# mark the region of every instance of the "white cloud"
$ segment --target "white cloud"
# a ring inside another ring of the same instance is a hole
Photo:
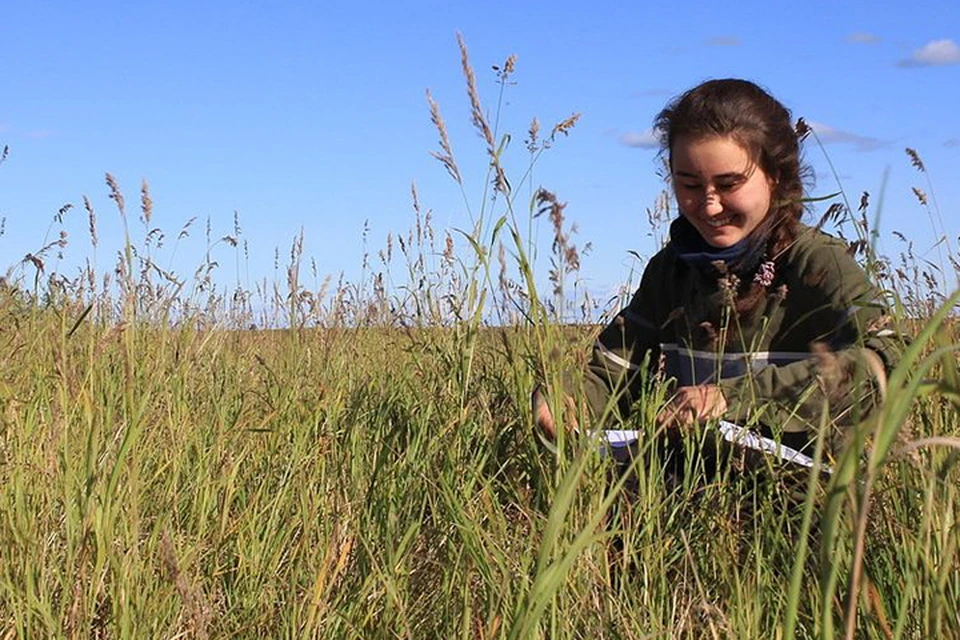
[[[625,133],[620,136],[620,142],[626,146],[635,148],[650,149],[658,149],[660,146],[660,140],[652,128],[642,132],[629,132]]]
[[[960,138],[950,138],[944,142],[944,146],[948,148],[955,148],[960,147]]]
[[[706,44],[709,46],[722,47],[733,47],[738,46],[742,43],[739,38],[735,36],[714,36],[708,40]]]
[[[867,152],[876,150],[886,145],[883,141],[875,138],[837,129],[826,124],[809,121],[806,121],[823,145],[831,144],[848,144],[853,145],[856,151]]]
[[[907,59],[900,61],[899,65],[905,67],[936,66],[960,63],[960,47],[952,40],[948,39],[932,40],[916,51]]]
[[[880,41],[879,37],[873,34],[865,32],[856,32],[848,35],[846,38],[847,42],[862,44],[874,44]]]

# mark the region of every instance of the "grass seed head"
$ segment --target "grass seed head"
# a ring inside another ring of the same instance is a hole
[[[905,150],[911,161],[912,166],[914,166],[917,170],[921,172],[925,172],[925,166],[917,151],[915,149],[907,147]]]
[[[106,172],[105,176],[105,180],[111,192],[109,196],[116,204],[122,216],[125,214],[125,207],[124,198],[116,180],[112,174]]]

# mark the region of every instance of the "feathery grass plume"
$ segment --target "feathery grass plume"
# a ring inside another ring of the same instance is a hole
[[[4,145],[4,146],[1,153],[0,151],[0,164],[1,164],[7,160],[9,153],[9,147],[8,145]]]
[[[141,210],[143,218],[143,222],[147,225],[149,225],[151,221],[152,211],[153,204],[149,192],[149,188],[147,180],[144,178],[141,185]]]
[[[467,91],[471,106],[471,119],[474,126],[487,144],[487,153],[491,161],[490,166],[494,173],[493,180],[494,191],[509,196],[511,188],[499,158],[500,150],[498,150],[493,131],[490,126],[484,113],[477,88],[475,74],[473,69],[469,62],[468,52],[462,34],[457,33],[457,40],[461,55],[462,72],[467,82]],[[513,72],[516,56],[510,56],[503,70],[495,66],[501,82],[501,86],[506,83],[506,79],[509,73],[504,71],[509,67],[509,72]]]
[[[540,127],[539,119],[535,116],[532,120],[528,130],[528,136],[525,142],[528,151],[532,154],[538,150],[539,140],[538,138]]]
[[[571,240],[571,235],[577,230],[572,226],[569,232],[564,229],[566,203],[560,203],[555,194],[544,188],[540,188],[535,195],[535,201],[538,208],[534,217],[539,217],[547,213],[553,230],[552,255],[551,261],[552,267],[549,272],[549,278],[554,286],[554,295],[556,299],[556,310],[559,319],[563,313],[565,280],[567,275],[580,269],[580,256],[576,246]]]
[[[410,187],[412,207],[413,207],[419,226],[419,222],[421,215],[421,207],[420,203],[418,190],[415,181],[411,181],[411,185]],[[419,230],[418,233],[419,236]]]
[[[564,136],[568,136],[570,132],[580,119],[581,113],[575,112],[565,119],[555,125],[552,130],[550,137],[551,141],[555,140],[557,134],[563,134]]]
[[[23,264],[30,263],[34,266],[38,273],[43,273],[45,270],[45,265],[42,259],[32,253],[27,253],[21,262]]]
[[[94,209],[91,202],[85,194],[82,198],[85,209],[88,215],[88,228],[92,246],[96,249],[98,245],[98,240],[96,220]]]
[[[455,247],[453,238],[450,232],[448,230],[445,234],[445,242],[442,256],[444,261],[449,265],[452,265],[455,260]]]
[[[796,121],[795,129],[798,140],[802,142],[812,131],[812,129],[802,116]]]
[[[105,176],[105,180],[110,189],[109,199],[114,200],[122,216],[125,216],[125,207],[124,198],[116,180],[112,174],[106,172]]]
[[[938,267],[941,273],[941,280],[940,285],[943,290],[947,290],[952,286],[960,286],[960,273],[956,273],[956,279],[953,285],[947,283],[946,275],[948,270],[948,264],[952,266],[956,262],[955,251],[950,234],[947,233],[937,200],[932,178],[919,154],[915,149],[907,147],[905,151],[914,167],[925,176],[927,185],[925,191],[913,186],[912,191],[922,206],[926,208],[932,229],[937,241],[935,245],[939,259]]]
[[[920,157],[918,153],[915,149],[907,147],[905,150],[911,161],[912,166],[914,166],[918,171],[922,172],[926,171],[925,165]]]
[[[430,90],[427,88],[426,93],[427,99],[430,109],[431,120],[438,132],[440,137],[440,152],[434,151],[430,151],[431,155],[442,163],[450,175],[458,184],[462,185],[462,180],[460,172],[455,160],[444,120],[439,110],[439,106],[432,97]]]
[[[843,218],[846,213],[846,208],[844,204],[840,202],[835,202],[830,205],[818,221],[816,225],[816,229],[821,229],[829,222],[832,224],[838,224]]]
[[[62,225],[65,216],[67,212],[73,208],[73,206],[71,203],[67,203],[60,207],[58,211],[54,217],[55,222]]]
[[[192,226],[196,221],[198,217],[193,216],[183,225],[178,235],[177,239],[180,240],[189,237],[189,231]]]
[[[505,83],[514,71],[517,58],[516,54],[511,54],[502,66],[492,65],[492,68],[497,74],[499,81]]]
[[[474,126],[486,142],[488,146],[487,152],[491,157],[495,154],[496,146],[493,134],[484,114],[476,85],[476,78],[472,67],[469,62],[468,52],[462,34],[456,33],[457,40],[461,55],[461,61],[462,71],[467,82],[467,91],[471,106],[471,118]]]
[[[430,224],[429,211],[425,217],[423,215],[415,182],[411,182],[411,200],[415,215],[415,221],[416,241],[418,246],[422,246],[425,238],[425,227],[428,231]]]

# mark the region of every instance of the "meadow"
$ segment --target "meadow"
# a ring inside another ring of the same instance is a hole
[[[945,238],[939,264],[920,257],[906,238],[896,259],[873,252],[868,198],[856,206],[839,195],[820,218],[838,227],[892,301],[896,323],[913,339],[889,382],[888,401],[838,448],[819,446],[814,455],[833,464],[834,474],[798,473],[770,464],[757,485],[733,474],[710,484],[692,475],[668,492],[658,465],[638,456],[629,492],[590,438],[565,438],[550,447],[533,430],[529,398],[534,386],[578,369],[592,340],[597,306],[579,284],[581,252],[560,200],[550,191],[523,189],[529,166],[576,127],[576,115],[543,132],[535,120],[526,134],[530,165],[515,172],[501,161],[506,138],[487,119],[464,46],[462,64],[475,126],[491,169],[472,230],[439,232],[414,191],[411,230],[390,237],[381,251],[364,259],[364,280],[307,286],[302,240],[291,246],[285,279],[247,291],[216,285],[217,264],[209,257],[187,278],[157,267],[163,234],[153,228],[149,188],[144,184],[136,207],[128,207],[120,184],[107,175],[107,188],[127,231],[112,268],[67,277],[48,268],[67,241],[59,236],[11,267],[0,285],[0,625],[3,638],[302,638],[960,638],[960,381],[957,370],[956,281],[957,259]],[[462,181],[438,104],[428,101],[440,142],[436,157],[454,181]],[[550,255],[536,259],[529,232],[533,219],[546,221],[553,234]],[[654,390],[626,426],[647,431],[662,397]],[[91,252],[98,252],[97,214],[87,199],[75,209],[89,215]],[[675,215],[667,198],[649,212],[654,228]],[[513,58],[497,69],[501,91],[508,88]],[[239,231],[218,241],[243,257]],[[918,188],[917,196],[935,221],[941,215]],[[907,159],[924,175],[921,156],[910,150]]]

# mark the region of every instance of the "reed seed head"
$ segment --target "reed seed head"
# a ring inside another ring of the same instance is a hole
[[[125,214],[125,206],[124,199],[117,182],[113,175],[109,173],[105,173],[105,180],[111,192],[109,197],[114,200],[122,216]]]

